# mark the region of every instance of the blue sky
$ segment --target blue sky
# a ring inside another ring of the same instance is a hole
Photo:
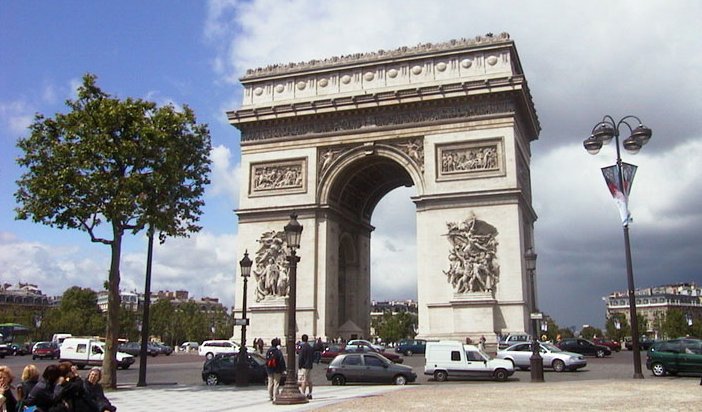
[[[239,182],[238,132],[226,122],[225,111],[239,107],[242,90],[236,79],[248,68],[406,46],[506,31],[515,40],[543,129],[533,148],[532,181],[534,196],[540,306],[563,326],[604,323],[603,295],[626,288],[623,244],[617,211],[598,169],[614,162],[614,151],[610,146],[593,158],[580,145],[603,115],[638,115],[655,132],[652,141],[635,157],[625,155],[625,161],[639,165],[630,200],[634,223],[631,229],[636,285],[643,287],[686,281],[702,282],[700,168],[702,152],[702,87],[699,78],[702,4],[694,1],[542,1],[538,2],[445,0],[440,2],[386,0],[326,1],[135,1],[103,2],[85,1],[35,2],[11,0],[0,2],[0,282],[34,281],[48,294],[59,294],[72,284],[99,289],[107,275],[109,248],[90,243],[86,234],[14,220],[14,185],[21,172],[15,165],[17,137],[24,136],[35,111],[49,116],[66,110],[63,102],[71,97],[84,72],[95,73],[103,90],[120,97],[140,97],[161,103],[188,104],[211,129],[213,170],[201,232],[188,239],[170,239],[155,251],[153,290],[186,288],[196,296],[215,296],[230,306],[234,295],[233,282],[241,252],[236,249],[236,216]],[[415,297],[416,278],[412,189],[398,189],[381,202],[373,217],[372,295],[378,299]],[[142,290],[146,244],[143,234],[128,239],[122,265],[123,288]]]

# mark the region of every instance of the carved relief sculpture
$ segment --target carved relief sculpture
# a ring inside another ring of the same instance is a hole
[[[480,292],[488,292],[493,294],[499,279],[499,266],[496,256],[498,242],[496,241],[497,230],[489,224],[477,219],[473,213],[469,218],[459,223],[448,222],[447,227],[448,231],[446,235],[451,246],[448,254],[449,266],[448,271],[443,271],[456,293],[462,294]]]
[[[423,174],[424,170],[424,151],[423,140],[421,138],[417,138],[413,139],[409,139],[396,145],[413,160],[419,169]]]
[[[292,191],[297,192],[305,190],[305,163],[303,158],[298,160],[272,163],[258,164],[251,164],[251,180],[250,185],[252,194],[268,192]]]
[[[257,241],[260,245],[255,257],[255,265],[253,272],[256,283],[256,301],[259,302],[268,298],[283,297],[288,295],[288,263],[286,259],[285,247],[285,236],[284,232],[269,231],[263,233]]]
[[[497,148],[495,144],[488,146],[468,148],[458,150],[446,150],[442,152],[441,163],[441,172],[446,173],[467,171],[490,170],[496,170],[498,167]]]

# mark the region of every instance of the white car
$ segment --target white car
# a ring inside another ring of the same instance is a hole
[[[240,345],[230,340],[207,340],[202,343],[198,348],[198,352],[200,356],[204,356],[208,359],[211,359],[217,354],[223,353],[228,354],[238,353]]]
[[[543,362],[543,368],[551,368],[558,372],[569,370],[573,371],[587,366],[587,362],[581,354],[564,351],[551,344],[545,343],[540,343],[540,352]],[[496,358],[508,360],[512,362],[516,368],[524,370],[530,368],[530,358],[532,354],[531,343],[519,343],[497,352]]]
[[[367,340],[366,340],[354,339],[356,340],[351,340],[347,342],[347,346],[368,346],[374,349],[379,352],[383,352],[385,351],[385,347],[380,345],[374,344]]]
[[[514,372],[514,367],[511,361],[500,359],[494,359],[474,345],[469,345],[456,341],[442,341],[438,342],[427,342],[425,358],[426,362],[424,374],[433,376],[435,381],[442,382],[448,379],[459,379],[475,377],[491,378],[498,381],[506,381]]]

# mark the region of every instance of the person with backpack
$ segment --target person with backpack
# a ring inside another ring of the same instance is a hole
[[[269,399],[274,402],[276,399],[279,392],[280,381],[283,373],[286,369],[286,364],[282,352],[279,348],[280,341],[277,337],[271,340],[271,346],[266,353],[266,370],[268,377],[268,387]]]

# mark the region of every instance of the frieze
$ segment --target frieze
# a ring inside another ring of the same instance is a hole
[[[406,154],[416,165],[421,172],[424,173],[424,147],[422,138],[413,138],[402,141],[390,143],[394,146],[398,148]]]
[[[513,113],[516,109],[515,105],[511,99],[505,98],[469,104],[448,104],[440,106],[422,107],[418,105],[409,106],[402,109],[395,108],[369,113],[356,113],[347,117],[330,116],[325,118],[321,116],[305,120],[299,118],[294,122],[273,122],[259,123],[248,125],[240,124],[242,142],[258,141],[277,138],[351,131],[369,127],[378,127],[466,118],[499,113]]]
[[[241,79],[243,81],[267,76],[287,74],[312,69],[320,69],[334,66],[375,61],[401,57],[406,57],[425,54],[429,52],[438,52],[462,49],[473,46],[479,46],[509,41],[510,37],[509,33],[503,32],[496,36],[491,33],[470,39],[462,38],[439,43],[421,43],[413,47],[402,47],[392,50],[379,50],[375,52],[358,53],[322,59],[318,59],[302,62],[270,65],[253,69],[248,69],[246,73]]]
[[[281,297],[287,296],[289,288],[288,273],[289,266],[286,258],[285,247],[286,243],[285,239],[285,235],[283,231],[269,231],[263,233],[257,241],[260,245],[254,260],[255,266],[252,270],[256,284],[255,295],[256,302],[260,302],[264,300],[277,299]]]
[[[483,221],[476,218],[475,214],[471,214],[471,216],[460,223],[448,222],[446,235],[450,245],[448,257],[449,268],[444,272],[447,281],[457,294],[489,293],[494,295],[500,276],[500,269],[497,259],[498,233],[495,227]]]
[[[250,195],[263,194],[295,193],[306,192],[306,159],[293,159],[291,160],[261,163],[252,163],[250,171]]]
[[[503,152],[501,139],[491,139],[480,141],[438,146],[437,149],[438,180],[462,178],[475,176],[480,177],[485,177],[499,175],[503,175]]]

